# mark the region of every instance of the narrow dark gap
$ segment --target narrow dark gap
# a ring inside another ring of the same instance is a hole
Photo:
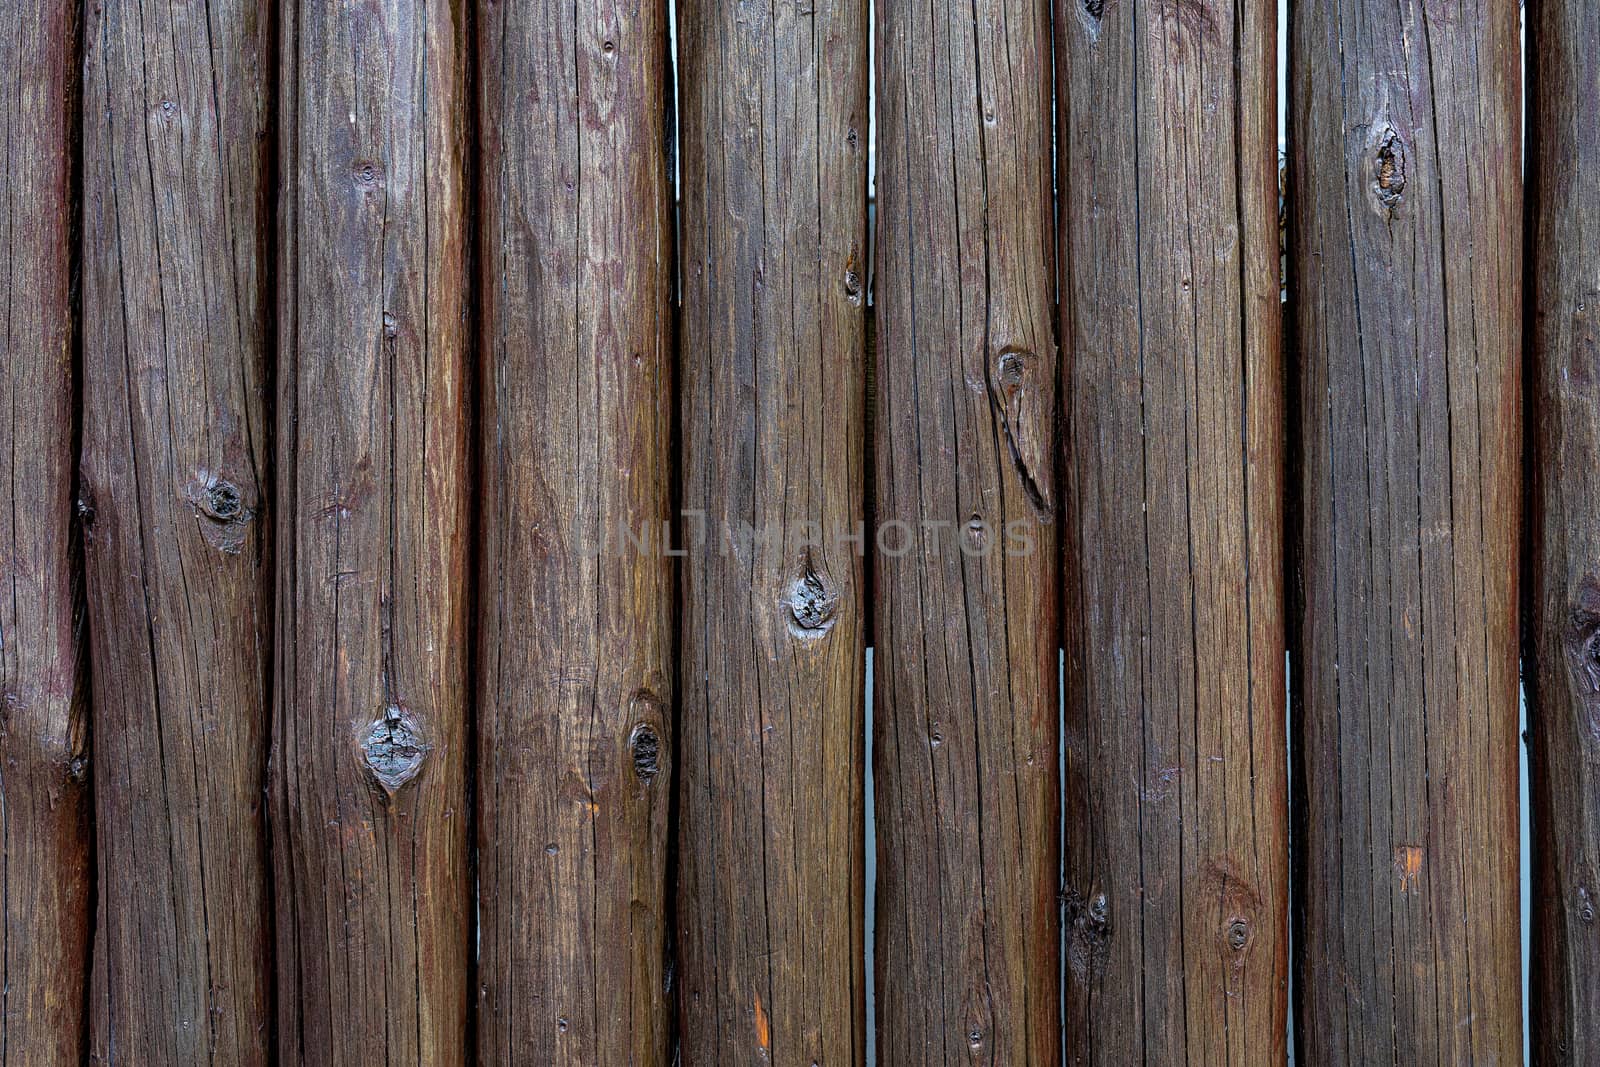
[[[668,207],[671,214],[668,295],[668,388],[671,398],[669,403],[668,482],[668,544],[686,552],[690,547],[683,529],[682,441],[681,366],[682,307],[682,222],[679,190],[677,0],[666,0],[668,31],[663,99]],[[669,618],[670,665],[673,672],[669,716],[667,828],[663,894],[662,995],[665,1001],[668,1061],[676,1065],[681,1059],[676,981],[677,935],[679,924],[677,887],[680,863],[678,835],[680,812],[679,788],[683,698],[682,645],[683,594],[684,582],[681,562],[674,558],[671,577],[672,601]]]
[[[1062,290],[1065,249],[1061,212],[1063,174],[1060,141],[1062,110],[1057,4],[1050,3],[1046,13],[1050,95],[1049,127],[1050,151],[1050,219],[1048,235],[1052,246],[1050,320],[1056,356],[1054,435],[1050,445],[1055,501],[1056,547],[1054,636],[1056,647],[1056,827],[1057,866],[1056,877],[1056,1009],[1061,1062],[1070,1057],[1066,1031],[1067,996],[1067,925],[1068,847],[1066,757],[1066,668],[1068,581],[1065,554],[1070,545],[1067,504],[1070,469],[1066,454],[1069,430],[1071,372],[1068,363],[1069,339],[1063,313],[1069,309]]]
[[[277,427],[279,351],[278,292],[282,174],[281,79],[282,22],[274,11],[267,29],[267,59],[271,73],[266,139],[261,151],[260,224],[263,228],[258,300],[262,318],[263,416],[262,511],[266,513],[258,528],[262,543],[262,642],[265,648],[262,714],[265,718],[260,768],[261,795],[260,848],[264,884],[267,1018],[267,1062],[280,1063],[277,910],[278,891],[273,846],[272,760],[275,746],[278,614],[277,596],[278,520],[278,438]]]
[[[86,568],[81,500],[83,489],[81,470],[83,424],[84,340],[83,293],[84,247],[83,202],[85,98],[84,65],[86,50],[86,0],[76,0],[71,53],[74,66],[66,81],[71,95],[65,111],[69,116],[68,216],[71,397],[70,443],[72,518],[69,530],[69,564],[72,569],[78,688],[83,736],[81,750],[73,756],[87,762],[82,801],[87,834],[86,933],[80,1029],[81,1062],[87,1067],[91,1058],[93,969],[99,907],[98,858],[93,751],[92,658],[89,653]]]
[[[1288,682],[1286,738],[1290,749],[1287,764],[1289,783],[1289,934],[1292,946],[1305,944],[1304,910],[1301,906],[1300,888],[1306,886],[1307,859],[1303,845],[1308,832],[1304,724],[1304,673],[1302,667],[1304,600],[1302,573],[1304,511],[1298,491],[1297,473],[1303,469],[1303,448],[1298,428],[1302,421],[1298,338],[1292,301],[1285,301],[1283,318],[1284,404],[1286,433],[1284,479],[1284,560],[1286,667]],[[1292,1063],[1303,1057],[1294,1023],[1300,1012],[1300,998],[1304,990],[1303,953],[1291,953],[1289,1000],[1290,1054]],[[1285,183],[1285,220],[1288,248],[1293,249],[1296,243],[1293,215],[1286,200],[1293,175]],[[1292,255],[1285,260],[1285,282],[1289,293],[1293,293]]]
[[[1524,514],[1519,543],[1519,675],[1522,685],[1522,703],[1516,748],[1519,756],[1519,855],[1522,1013],[1524,1063],[1533,1063],[1531,1044],[1533,1019],[1543,1016],[1535,1001],[1540,996],[1540,985],[1531,981],[1531,949],[1534,921],[1532,872],[1536,869],[1537,843],[1531,831],[1532,780],[1535,769],[1529,742],[1538,708],[1537,671],[1529,669],[1535,662],[1534,602],[1537,594],[1532,562],[1540,534],[1537,483],[1540,461],[1537,426],[1538,370],[1533,344],[1537,299],[1538,256],[1533,254],[1532,241],[1538,232],[1539,203],[1537,193],[1541,183],[1529,179],[1539,168],[1539,140],[1530,136],[1526,102],[1536,97],[1540,57],[1527,48],[1527,6],[1523,4],[1520,11],[1523,105],[1522,128],[1524,189],[1523,220],[1524,245],[1522,322],[1523,326],[1522,392],[1523,410],[1522,491],[1519,500]]]
[[[1302,421],[1298,335],[1294,312],[1292,265],[1296,238],[1291,194],[1296,173],[1288,143],[1292,52],[1289,47],[1288,7],[1280,0],[1275,54],[1277,59],[1279,194],[1282,378],[1284,422],[1283,513],[1283,567],[1286,694],[1285,707],[1286,772],[1288,780],[1288,915],[1290,954],[1286,1046],[1290,1065],[1302,1059],[1297,1020],[1304,983],[1301,972],[1301,955],[1294,947],[1305,943],[1304,915],[1300,903],[1300,888],[1306,884],[1307,864],[1303,843],[1308,829],[1304,735],[1304,688],[1301,656],[1304,609],[1303,585],[1301,581],[1304,516],[1298,489],[1304,459],[1298,427]]]
[[[869,540],[863,550],[863,704],[861,709],[862,751],[863,930],[864,1022],[865,1062],[871,1067],[878,1063],[876,957],[877,851],[874,763],[875,757],[876,590],[877,586],[876,537],[878,382],[876,292],[878,247],[876,186],[877,120],[877,16],[875,0],[869,0],[866,26],[868,49],[867,161],[865,179],[866,213],[866,274],[864,307],[863,416],[863,521]]]
[[[463,352],[467,447],[465,461],[469,500],[484,500],[483,476],[486,435],[483,423],[483,394],[487,346],[484,341],[481,263],[487,262],[482,247],[482,110],[479,83],[477,4],[465,4],[463,18],[463,87],[465,116],[463,206],[464,311],[467,323]],[[467,929],[466,1063],[479,1063],[479,1041],[481,927],[478,774],[482,762],[480,718],[481,698],[480,594],[486,583],[481,575],[483,507],[467,507],[465,532],[466,616],[464,661],[467,673],[464,695],[466,720],[463,784],[466,819],[465,838],[471,910]]]

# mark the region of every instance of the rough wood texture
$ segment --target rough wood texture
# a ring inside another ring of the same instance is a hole
[[[681,1046],[684,1064],[847,1065],[864,1061],[863,800],[863,565],[856,536],[863,511],[863,331],[867,131],[867,4],[862,0],[819,0],[804,4],[691,0],[680,8],[683,222],[682,419],[686,558],[682,585],[679,885]]]
[[[278,607],[273,803],[280,1059],[286,1064],[462,1064],[465,1059],[471,893],[466,848],[468,445],[464,229],[464,4],[459,2],[287,0],[282,35],[282,218],[280,284]]]
[[[1284,420],[1276,217],[1275,4],[1272,0],[1058,0],[1056,12],[1061,159],[1061,301],[1068,373],[1063,545],[1066,676],[1066,978],[1068,1061],[1075,1063],[1270,1063],[1285,1057],[1287,908],[1282,477]]]
[[[1292,281],[1299,349],[1297,438],[1302,592],[1295,676],[1304,855],[1297,909],[1299,1051],[1303,1063],[1516,1063],[1521,1058],[1517,794],[1517,628],[1521,295],[1517,4],[1349,0],[1342,4],[1299,4],[1291,27]]]
[[[1525,648],[1533,809],[1532,1052],[1542,1064],[1586,1064],[1600,1059],[1600,943],[1595,927],[1600,901],[1600,513],[1600,305],[1600,70],[1600,9],[1585,0],[1546,0],[1529,9],[1529,225],[1532,292],[1529,447],[1531,568]]]
[[[942,0],[931,5],[889,0],[878,3],[879,147],[876,297],[878,374],[876,517],[886,534],[875,558],[876,695],[874,759],[878,865],[875,965],[879,1061],[885,1063],[1057,1064],[1060,1060],[1057,569],[1054,516],[1056,375],[1052,194],[1049,0]]]
[[[478,974],[480,1058],[484,1064],[666,1064],[671,1000],[664,985],[667,827],[671,795],[672,562],[661,543],[670,515],[672,217],[670,207],[668,31],[665,0],[578,0],[577,6],[495,0],[481,8],[479,34],[482,136],[483,490],[478,768],[481,953]]]
[[[98,900],[91,1007],[95,1063],[264,1065],[269,1041],[270,924],[264,812],[270,608],[268,502],[266,197],[265,172],[271,89],[270,26],[259,3],[231,0],[207,5],[123,3],[89,4],[85,43],[84,220],[84,413],[82,486],[94,692]]]
[[[0,259],[5,269],[3,330],[0,334],[0,475],[8,496],[0,528],[0,767],[0,1064],[45,1067],[82,1063],[87,1026],[84,1015],[90,930],[87,715],[82,673],[75,538],[73,534],[73,376],[71,278],[71,168],[78,36],[75,5],[53,0],[24,0],[11,6],[0,35],[0,68],[4,68],[4,165],[0,167]]]

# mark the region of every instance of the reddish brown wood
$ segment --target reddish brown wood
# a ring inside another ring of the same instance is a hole
[[[1304,866],[1297,902],[1299,1062],[1311,1063],[1517,1063],[1521,1055],[1517,789],[1518,652],[1517,648],[1521,299],[1517,4],[1349,0],[1341,4],[1300,4],[1291,24],[1291,273],[1299,358],[1297,441],[1302,597],[1295,667]]]
[[[876,557],[875,809],[878,850],[876,935],[877,1045],[880,1063],[1058,1064],[1060,1057],[1058,687],[1055,431],[1057,371],[1051,190],[1050,8],[1047,0],[991,0],[927,3],[883,0],[878,4],[879,144],[876,298],[877,329],[876,520],[886,535]]]
[[[113,3],[88,5],[85,65],[84,196],[83,493],[94,509],[85,540],[94,692],[98,896],[92,1008],[95,1063],[264,1065],[270,1037],[270,924],[264,811],[270,609],[267,353],[266,174],[271,101],[270,25],[255,2],[214,2],[208,5]]]
[[[671,790],[672,562],[661,539],[670,517],[672,215],[670,205],[668,29],[664,0],[569,4],[489,2],[480,9],[478,51],[481,92],[483,449],[478,768],[480,961],[478,968],[478,1052],[484,1064],[666,1064],[671,1002],[665,985],[666,849]]]
[[[1531,1030],[1534,1060],[1542,1064],[1585,1064],[1600,1058],[1600,938],[1595,934],[1600,897],[1600,550],[1600,340],[1595,324],[1600,308],[1600,77],[1600,8],[1581,0],[1548,0],[1529,9],[1529,226],[1532,292],[1528,448],[1531,576],[1525,644],[1533,814]]]
[[[464,1064],[472,898],[467,861],[466,761],[469,501],[465,210],[465,4],[459,0],[383,0],[355,5],[339,0],[288,0],[283,4],[281,117],[282,159],[278,397],[278,572],[273,791],[279,1054],[285,1065]]]
[[[848,1065],[864,1061],[862,762],[864,589],[861,546],[853,543],[863,513],[863,267],[866,261],[867,3],[833,0],[777,5],[691,0],[680,7],[682,113],[682,489],[687,547],[682,586],[678,989],[684,1064]]]
[[[1060,157],[1061,306],[1068,372],[1063,544],[1066,669],[1066,1021],[1069,1063],[1274,1063],[1285,1059],[1288,888],[1284,716],[1283,452],[1284,428],[1275,166],[1275,2],[1271,0],[1058,0],[1056,7]]]
[[[71,245],[71,171],[78,35],[75,5],[52,0],[25,0],[10,7],[0,33],[0,69],[4,69],[4,165],[0,167],[0,260],[5,267],[3,328],[0,332],[0,483],[6,486],[7,507],[0,511],[0,957],[0,1064],[50,1067],[82,1063],[87,1026],[84,1014],[89,933],[88,719],[81,653],[76,537],[73,528],[73,458],[74,398]]]

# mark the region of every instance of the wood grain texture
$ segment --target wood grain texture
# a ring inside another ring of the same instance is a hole
[[[1529,9],[1528,250],[1532,288],[1528,411],[1530,571],[1524,641],[1533,807],[1531,1026],[1533,1061],[1543,1064],[1584,1064],[1600,1059],[1600,941],[1595,926],[1600,900],[1600,514],[1600,338],[1600,124],[1600,8],[1580,0],[1547,0]]]
[[[207,4],[88,4],[85,47],[84,216],[83,498],[94,691],[98,896],[92,1000],[92,1060],[107,1064],[265,1064],[270,1036],[270,924],[264,799],[270,626],[268,331],[266,166],[273,80],[268,13],[259,3],[232,0]]]
[[[1296,654],[1297,789],[1303,804],[1304,863],[1296,907],[1300,1063],[1517,1063],[1521,1057],[1517,789],[1517,604],[1520,431],[1521,285],[1517,6],[1514,2],[1357,2],[1298,5],[1291,25],[1291,281],[1297,331],[1301,609]]]
[[[877,322],[876,519],[886,536],[875,557],[875,804],[878,852],[876,936],[877,1044],[880,1063],[1056,1064],[1060,1061],[1058,673],[1057,637],[1055,264],[1051,196],[1051,47],[1049,0],[963,0],[924,4],[892,0],[878,4],[879,146],[876,305]]]
[[[850,542],[863,518],[863,329],[867,132],[867,4],[860,0],[775,5],[762,0],[691,0],[680,7],[682,155],[682,498],[688,554],[682,569],[678,995],[684,1064],[848,1065],[864,1062],[863,552]]]
[[[1282,478],[1284,421],[1276,213],[1275,4],[1269,0],[1059,0],[1056,7],[1059,115],[1062,333],[1067,363],[1063,559],[1066,672],[1066,1032],[1071,1063],[1272,1063],[1284,1059],[1288,955]]]
[[[79,1065],[86,1054],[85,1000],[90,932],[88,712],[82,654],[77,538],[74,528],[74,383],[72,279],[72,145],[76,135],[78,28],[75,6],[54,0],[26,0],[11,7],[0,34],[0,65],[9,75],[4,81],[4,165],[0,167],[0,256],[5,272],[0,350],[0,478],[6,487],[7,505],[0,514],[0,959],[0,1065]]]
[[[480,888],[479,1055],[484,1064],[666,1064],[671,1014],[665,979],[667,829],[671,792],[673,570],[662,541],[670,516],[672,214],[670,204],[668,27],[665,0],[581,0],[576,4],[489,2],[480,11],[478,51],[482,106],[483,516],[480,591],[478,822]]]
[[[466,802],[469,410],[465,286],[465,5],[459,2],[292,0],[283,5],[278,450],[278,613],[272,786],[280,1058],[284,1064],[462,1064],[465,1060],[472,895],[468,872]]]

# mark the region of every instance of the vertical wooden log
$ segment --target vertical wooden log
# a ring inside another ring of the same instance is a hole
[[[985,0],[925,4],[888,0],[878,5],[879,107],[876,520],[885,536],[877,549],[875,771],[878,860],[876,940],[877,1042],[883,1063],[1057,1064],[1060,1060],[1057,583],[1055,492],[1056,351],[1051,183],[1050,8],[1047,0]]]
[[[1285,1055],[1287,914],[1282,476],[1284,423],[1276,212],[1275,3],[1271,0],[1154,2],[1058,0],[1063,328],[1069,372],[1063,529],[1067,700],[1067,1057],[1073,1063],[1279,1063]]]
[[[1297,907],[1300,1052],[1308,1064],[1518,1062],[1521,1056],[1517,790],[1517,633],[1521,292],[1517,4],[1360,1],[1297,5],[1291,29],[1292,269],[1299,363],[1297,437],[1302,595],[1295,675],[1305,866]]]
[[[666,839],[671,792],[672,564],[663,541],[670,515],[672,225],[668,128],[671,100],[666,6],[663,0],[580,0],[575,6],[494,1],[482,8],[478,48],[482,106],[483,490],[478,796],[481,937],[479,1047],[484,1064],[665,1064],[670,1015],[664,980]]]
[[[1527,597],[1529,625],[1525,640],[1534,842],[1531,1004],[1534,1061],[1543,1064],[1583,1064],[1600,1059],[1600,943],[1595,926],[1600,908],[1600,513],[1600,335],[1600,136],[1600,9],[1581,0],[1546,0],[1531,8],[1528,28],[1530,251],[1532,266],[1530,475],[1531,579]]]
[[[71,172],[78,38],[76,6],[53,0],[27,0],[12,7],[0,33],[0,64],[10,75],[4,80],[4,166],[0,166],[4,316],[0,339],[0,471],[9,504],[0,514],[0,961],[0,1064],[50,1067],[82,1063],[87,1026],[84,1015],[90,930],[87,717],[81,658],[73,519],[73,379],[71,271]]]
[[[683,569],[679,878],[681,1044],[685,1064],[848,1065],[864,1061],[863,644],[863,510],[863,329],[867,131],[867,4],[861,0],[768,5],[692,0],[681,7],[683,498],[688,556]]]
[[[84,194],[84,408],[82,492],[92,508],[86,546],[94,692],[98,898],[92,1001],[94,1059],[102,1063],[263,1064],[269,1043],[270,924],[264,812],[270,607],[267,356],[266,159],[271,87],[270,27],[259,4],[231,1],[206,6],[121,2],[88,5],[85,69]]]
[[[471,896],[466,850],[468,388],[464,288],[464,4],[460,2],[286,0],[283,24],[281,305],[278,427],[279,573],[273,800],[280,1056],[286,1064],[464,1063]]]

